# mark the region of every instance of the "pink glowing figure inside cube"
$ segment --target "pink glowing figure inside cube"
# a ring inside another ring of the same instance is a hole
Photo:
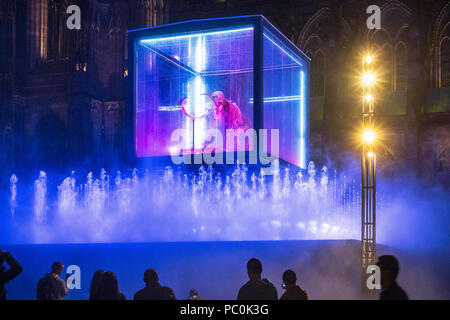
[[[216,91],[211,94],[202,94],[195,99],[196,102],[203,100],[203,110],[196,110],[200,113],[193,113],[192,111],[191,98],[184,98],[181,103],[181,110],[186,116],[194,121],[206,118],[210,119],[209,124],[210,128],[221,130],[223,135],[226,135],[226,130],[232,129],[239,136],[248,129],[248,124],[249,122],[243,114],[237,104],[225,98],[224,92]],[[234,144],[228,146],[225,136],[223,136],[224,139],[223,143],[215,141],[215,137],[209,137],[212,139],[206,139],[203,147],[194,152],[205,152],[205,150],[220,152],[224,150],[224,145],[226,150],[230,151],[234,151]]]
[[[244,130],[247,129],[247,125],[248,121],[242,114],[240,109],[237,104],[225,98],[224,92],[219,91],[214,91],[211,95],[205,94],[200,95],[205,96],[209,98],[212,102],[211,107],[206,109],[202,114],[195,115],[190,113],[186,110],[186,105],[188,102],[189,98],[185,98],[181,103],[181,109],[185,115],[193,120],[201,119],[206,117],[212,113],[212,119],[221,123],[222,123],[225,129],[232,129],[236,130],[240,129]]]
[[[224,93],[220,91],[216,91],[211,94],[211,98],[215,101],[215,110],[213,118],[217,121],[223,121],[226,129],[232,129],[236,130],[241,129],[245,130],[247,127],[247,120],[242,114],[237,104],[232,102],[225,98]]]

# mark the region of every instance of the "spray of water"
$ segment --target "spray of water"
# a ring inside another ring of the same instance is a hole
[[[17,206],[17,184],[18,180],[15,174],[12,174],[11,178],[10,176],[10,208],[11,216],[14,217],[16,208]]]
[[[110,185],[110,177],[103,169],[97,179],[91,171],[82,184],[78,182],[73,171],[58,187],[57,198],[54,202],[47,203],[47,176],[42,170],[34,186],[34,219],[29,220],[29,231],[21,233],[31,234],[27,242],[40,243],[157,241],[187,241],[254,240],[341,239],[358,238],[358,195],[351,190],[347,181],[341,182],[329,178],[327,167],[322,168],[320,175],[316,174],[315,164],[310,162],[306,177],[300,172],[293,175],[288,168],[281,170],[278,165],[271,176],[264,175],[264,171],[250,173],[245,165],[237,164],[230,174],[223,176],[211,167],[201,167],[196,175],[177,168],[166,167],[162,175],[156,176],[146,172],[140,173],[135,169],[131,174],[125,175],[118,170]]]
[[[40,223],[44,218],[44,216],[47,209],[47,179],[45,171],[40,171],[39,177],[34,183],[34,187],[35,191],[34,196],[34,213],[36,218]]]

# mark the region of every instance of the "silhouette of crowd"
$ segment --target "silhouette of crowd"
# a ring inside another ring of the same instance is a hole
[[[262,277],[263,268],[261,261],[252,257],[247,263],[247,274],[249,279],[238,291],[237,300],[278,300],[278,291],[271,281]],[[380,270],[381,286],[380,300],[407,300],[408,296],[398,284],[396,280],[399,270],[399,264],[397,259],[391,255],[379,256],[377,264]],[[60,278],[65,266],[60,262],[53,262],[51,272],[47,274],[38,281],[36,295],[37,300],[63,300],[67,295],[69,291],[67,284],[67,275],[65,280]],[[125,294],[121,293],[116,275],[110,271],[105,271],[100,269],[95,272],[91,280],[89,300],[126,300]],[[157,271],[153,269],[147,269],[143,275],[144,288],[135,293],[134,300],[175,300],[176,296],[172,289],[159,283],[159,279]],[[9,253],[5,253],[0,250],[0,300],[6,300],[6,291],[4,285],[19,275],[24,270],[17,260]],[[281,295],[280,300],[308,300],[308,294],[297,283],[298,278],[294,270],[286,270],[282,276],[282,288],[286,291]],[[202,300],[196,289],[191,289],[186,300]],[[8,265],[10,269],[5,268],[4,263]]]

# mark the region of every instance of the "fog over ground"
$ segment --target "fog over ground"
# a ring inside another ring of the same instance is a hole
[[[262,185],[258,179],[254,190],[250,171],[246,172],[247,183],[244,184],[243,171],[231,176],[228,185],[226,178],[208,180],[208,171],[188,177],[188,182],[176,169],[158,173],[158,179],[149,178],[140,169],[141,175],[133,177],[132,170],[122,172],[119,180],[114,173],[108,179],[114,192],[109,194],[116,202],[104,207],[101,172],[94,173],[91,182],[86,174],[48,174],[46,214],[40,222],[36,215],[36,177],[25,182],[18,175],[15,218],[11,216],[11,190],[4,188],[0,196],[2,221],[0,242],[9,244],[1,246],[16,254],[23,264],[30,267],[18,281],[20,290],[12,287],[11,298],[33,298],[34,283],[48,268],[53,260],[64,260],[65,264],[80,264],[84,273],[84,289],[89,286],[89,278],[98,267],[117,272],[122,287],[128,298],[139,288],[143,271],[151,266],[159,270],[162,283],[173,286],[178,297],[182,297],[193,286],[208,299],[234,299],[240,285],[246,281],[245,262],[253,256],[260,258],[264,265],[264,274],[273,281],[281,294],[281,273],[289,267],[297,272],[300,280],[312,299],[359,299],[359,242],[343,239],[359,239],[360,205],[355,199],[359,196],[358,162],[349,162],[348,168],[336,173],[337,181],[333,186],[334,170],[328,169],[328,183],[324,189],[321,167],[317,168],[313,184],[305,172],[303,178],[294,172],[290,172],[290,179],[286,180],[282,169],[277,183],[268,178]],[[393,254],[399,258],[401,266],[399,282],[414,299],[450,298],[450,255],[448,247],[450,232],[450,193],[439,186],[430,186],[410,177],[388,178],[378,175],[377,230],[378,254]],[[89,185],[89,192],[74,193],[72,177],[76,180],[75,185]],[[16,243],[51,243],[43,246],[17,246]],[[71,293],[73,298],[86,298],[86,291]],[[105,244],[88,244],[58,245],[57,243],[99,243]],[[143,244],[137,242],[177,241]],[[270,241],[266,240],[303,240],[316,241]],[[215,242],[223,240],[233,240],[239,242]],[[265,240],[258,242],[248,242],[242,240]],[[337,193],[341,197],[332,201]],[[264,197],[271,193],[270,200]]]

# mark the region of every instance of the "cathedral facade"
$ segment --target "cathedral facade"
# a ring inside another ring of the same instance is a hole
[[[125,139],[126,89],[128,73],[127,30],[192,19],[252,14],[262,14],[312,59],[310,76],[311,158],[320,164],[331,163],[337,167],[345,166],[349,155],[359,154],[355,124],[359,123],[361,115],[359,80],[361,64],[361,53],[370,48],[375,55],[379,85],[375,96],[376,120],[381,132],[378,156],[381,174],[392,175],[399,171],[406,171],[423,176],[427,181],[447,184],[450,180],[450,0],[410,0],[271,0],[1,0],[0,5],[0,161],[4,174],[23,168],[41,168],[52,167],[68,169],[81,163],[94,167],[110,167],[125,158],[126,145],[134,142]],[[81,8],[81,27],[78,31],[66,28],[67,7],[74,4]],[[368,6],[374,4],[381,8],[381,29],[369,30],[366,24]]]

